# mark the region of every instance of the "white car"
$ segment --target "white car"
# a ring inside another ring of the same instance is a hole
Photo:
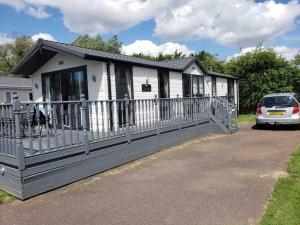
[[[294,93],[276,93],[270,94],[264,96],[261,100],[256,110],[256,125],[266,125],[271,124],[269,125],[286,124],[300,124],[300,114],[299,110],[300,100],[298,95]]]

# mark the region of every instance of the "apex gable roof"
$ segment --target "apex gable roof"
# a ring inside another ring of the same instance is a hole
[[[176,60],[166,61],[154,61],[126,55],[106,52],[101,51],[87,48],[84,48],[68,44],[56,42],[40,39],[32,50],[28,52],[15,67],[12,71],[13,74],[19,74],[30,75],[48,61],[55,55],[58,53],[64,53],[76,56],[85,59],[90,60],[94,60],[107,62],[128,63],[139,66],[145,67],[166,69],[174,71],[182,72],[192,64],[197,63],[199,67],[203,70],[205,74],[209,74],[204,67],[196,57],[190,57]]]

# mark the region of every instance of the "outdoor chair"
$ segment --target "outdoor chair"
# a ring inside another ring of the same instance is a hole
[[[48,122],[48,126],[51,133],[52,133],[52,127],[53,127],[51,123],[50,122],[50,115],[44,115],[44,114],[40,109],[38,110],[39,116],[39,120],[38,122],[37,115],[37,111],[36,107],[34,107],[33,112],[31,123],[31,127],[33,131],[34,134],[35,132],[35,128],[39,126],[40,136],[42,132],[42,128],[47,126],[47,122]]]

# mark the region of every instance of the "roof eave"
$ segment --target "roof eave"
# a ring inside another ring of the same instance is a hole
[[[24,56],[10,72],[13,74],[23,74],[20,70],[23,65],[35,54],[43,49],[45,49],[59,53],[67,53],[81,58],[85,58],[86,56],[85,54],[77,52],[78,51],[73,51],[63,47],[59,47],[52,44],[51,43],[44,40],[40,39],[34,47]]]

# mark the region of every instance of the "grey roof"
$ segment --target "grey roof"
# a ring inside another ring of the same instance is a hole
[[[178,70],[183,70],[188,63],[190,63],[195,60],[195,57],[189,57],[181,59],[176,60],[164,61],[154,61],[141,58],[137,57],[120,54],[113,53],[100,51],[98,50],[80,47],[68,44],[50,41],[43,40],[44,45],[46,43],[51,45],[55,44],[57,47],[64,48],[64,49],[72,51],[74,53],[80,53],[87,56],[97,57],[110,60],[115,60],[119,61],[132,63],[157,67],[162,67],[162,68]]]
[[[240,79],[236,77],[228,74],[224,74],[217,72],[212,71],[208,71],[208,74],[222,77],[231,78],[238,79]]]
[[[16,66],[12,71],[12,73],[22,74],[29,74],[40,66],[46,62],[58,52],[66,53],[80,57],[85,59],[96,60],[111,62],[117,62],[128,63],[145,67],[155,68],[159,68],[182,72],[187,68],[193,63],[197,63],[199,67],[203,70],[205,74],[209,74],[207,71],[196,57],[189,57],[181,59],[176,60],[164,61],[155,61],[144,59],[137,57],[107,52],[86,48],[76,46],[68,44],[56,42],[45,40],[40,39],[37,44]],[[44,51],[49,55],[43,56],[45,57],[39,55],[42,49]]]
[[[10,76],[1,76],[0,79],[0,88],[3,87],[8,87],[25,88],[31,88],[32,86],[32,80],[29,78],[12,77]]]

